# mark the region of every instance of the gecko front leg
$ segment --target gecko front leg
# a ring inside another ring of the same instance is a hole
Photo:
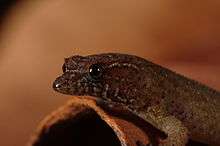
[[[188,140],[188,130],[182,123],[182,122],[177,119],[173,116],[168,115],[161,107],[157,106],[153,107],[151,107],[146,111],[148,112],[138,112],[137,114],[142,118],[167,134],[168,137],[163,141],[161,142],[160,146],[185,146]]]
[[[114,113],[117,117],[117,113],[120,113],[120,117],[122,117],[126,119],[129,118],[130,121],[134,123],[138,124],[138,121],[134,121],[140,119],[140,116],[135,112],[128,107],[125,106],[119,103],[112,102],[98,99],[97,98],[96,103],[97,105],[101,107],[107,111],[111,113]],[[155,124],[151,124],[154,122],[151,122],[147,121],[142,118],[141,118],[143,121],[141,122],[145,121],[145,128],[141,127],[147,131],[144,132],[150,131],[151,129],[152,135],[149,132],[150,139],[156,137],[154,136],[159,136],[163,141],[166,137],[167,139],[167,134],[160,129],[155,126]],[[136,140],[136,146],[158,146],[158,141],[155,140],[157,139],[151,140],[149,144],[145,144],[142,142],[138,140],[137,142]]]
[[[188,140],[188,132],[187,128],[183,125],[181,121],[172,116],[167,116],[169,117],[164,117],[161,122],[159,126],[160,126],[161,130],[162,130],[168,134],[167,140],[168,141],[163,144],[160,145],[165,146],[185,146]]]

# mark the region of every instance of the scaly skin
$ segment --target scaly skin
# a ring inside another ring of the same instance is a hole
[[[75,95],[87,95],[94,96],[110,105],[115,103],[125,107],[151,124],[168,134],[168,140],[164,145],[170,145],[181,146],[186,144],[188,137],[194,140],[216,146],[220,144],[220,93],[206,86],[171,71],[137,56],[114,53],[108,53],[86,56],[73,56],[65,59],[63,67],[64,74],[55,80],[53,86],[56,91],[66,94]]]

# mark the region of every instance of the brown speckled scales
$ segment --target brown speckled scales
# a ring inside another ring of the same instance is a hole
[[[186,144],[188,138],[212,145],[220,145],[220,93],[210,88],[195,81],[173,72],[168,69],[162,67],[137,56],[114,53],[107,53],[105,54],[101,54],[86,56],[73,56],[66,59],[63,68],[64,74],[56,79],[54,82],[54,89],[59,92],[72,95],[88,95],[97,97],[98,103],[111,107],[114,106],[119,106],[126,108],[169,135],[163,146],[168,145],[181,146]]]

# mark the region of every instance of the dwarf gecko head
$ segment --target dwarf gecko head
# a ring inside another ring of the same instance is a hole
[[[106,53],[108,54],[103,54],[84,56],[73,56],[65,59],[65,62],[62,67],[63,74],[55,80],[53,84],[53,88],[57,91],[61,93],[73,95],[88,95],[93,96],[107,100],[114,101],[127,104],[132,103],[133,97],[138,96],[141,86],[141,80],[142,75],[141,66],[143,59],[138,57],[129,55],[114,53]]]

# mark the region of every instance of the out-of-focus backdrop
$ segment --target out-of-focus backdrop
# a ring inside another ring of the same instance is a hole
[[[205,1],[195,0],[181,0],[177,1],[173,0],[147,0],[113,0],[109,1],[105,0],[95,0],[91,1],[87,0],[58,0],[26,1],[25,0],[14,3],[1,19],[0,32],[0,75],[1,79],[0,86],[0,146],[21,146],[25,144],[41,119],[55,109],[64,103],[70,97],[56,93],[52,90],[51,85],[53,81],[61,72],[61,66],[63,62],[63,58],[75,54],[86,55],[94,53],[109,52],[120,52],[138,55],[146,58],[206,84],[216,89],[220,90],[220,26],[220,0],[214,0]],[[1,12],[6,9],[6,5],[1,4]]]

